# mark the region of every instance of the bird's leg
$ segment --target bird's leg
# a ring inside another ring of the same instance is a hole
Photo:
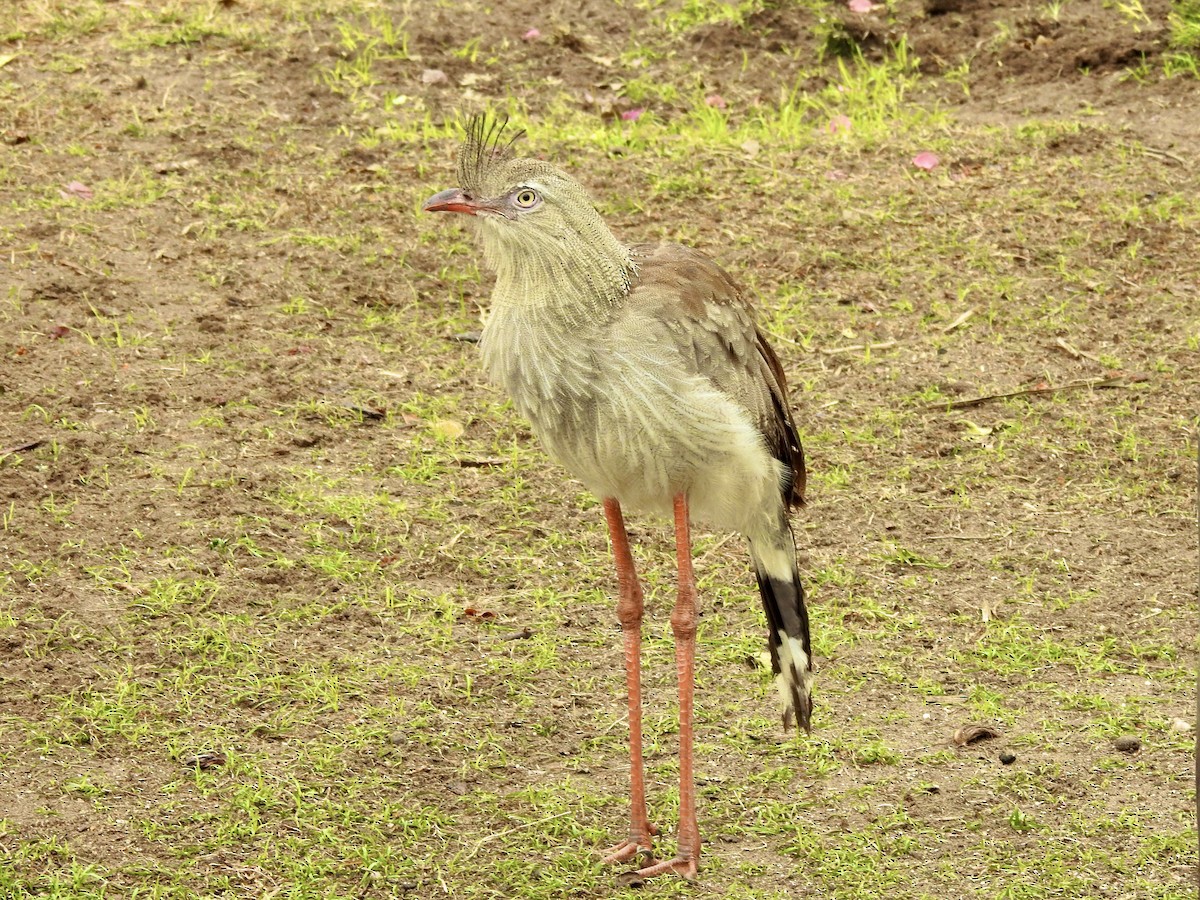
[[[640,638],[643,613],[643,594],[636,574],[619,503],[608,497],[603,503],[617,569],[619,589],[617,615],[622,628],[624,652],[627,676],[631,770],[631,822],[628,839],[604,851],[604,861],[610,863],[624,862],[636,856],[649,860],[654,858],[651,836],[658,832],[649,822],[647,815],[642,747],[640,671]]]
[[[674,497],[675,533],[679,579],[677,601],[670,620],[675,638],[679,696],[680,736],[680,805],[677,853],[674,859],[649,865],[637,872],[638,876],[645,878],[668,872],[674,872],[690,880],[696,878],[701,845],[697,820],[693,760],[693,729],[694,655],[698,617],[695,580],[692,560],[687,497],[684,493]]]

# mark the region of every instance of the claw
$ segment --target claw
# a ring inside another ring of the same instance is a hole
[[[648,842],[644,843],[630,839],[601,851],[604,855],[602,861],[607,864],[613,864],[626,862],[636,857],[641,857],[640,861],[646,865],[655,864],[652,845]]]
[[[644,865],[654,864],[653,845],[651,838],[659,834],[659,829],[652,823],[644,822],[644,833],[639,833],[640,829],[635,825],[628,838],[611,847],[602,850],[604,864],[613,864],[626,862],[635,857],[640,856]]]

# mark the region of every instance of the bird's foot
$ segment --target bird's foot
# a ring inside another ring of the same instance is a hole
[[[647,823],[644,833],[631,832],[629,838],[601,851],[603,855],[603,862],[609,864],[622,863],[639,856],[646,865],[654,864],[653,847],[651,836],[658,834],[658,829],[653,825]]]
[[[694,856],[678,856],[673,859],[664,861],[653,862],[639,869],[623,874],[620,878],[622,885],[629,887],[637,887],[641,885],[647,880],[662,874],[673,873],[678,875],[690,882],[696,880],[698,872],[698,859]]]

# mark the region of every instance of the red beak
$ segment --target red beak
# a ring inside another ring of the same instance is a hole
[[[479,202],[471,198],[460,189],[452,188],[438,193],[429,198],[423,205],[423,211],[434,212],[444,211],[474,215],[478,214],[483,207]]]

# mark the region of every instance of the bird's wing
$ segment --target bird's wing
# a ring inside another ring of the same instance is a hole
[[[754,311],[737,285],[721,267],[700,252],[674,243],[634,245],[632,255],[636,273],[624,308],[628,312],[663,325],[662,338],[671,342],[689,367],[743,407],[752,418],[773,456],[792,472],[791,483],[784,495],[788,505],[803,505],[806,477],[803,451],[788,404],[788,392],[782,365],[755,322]]]

